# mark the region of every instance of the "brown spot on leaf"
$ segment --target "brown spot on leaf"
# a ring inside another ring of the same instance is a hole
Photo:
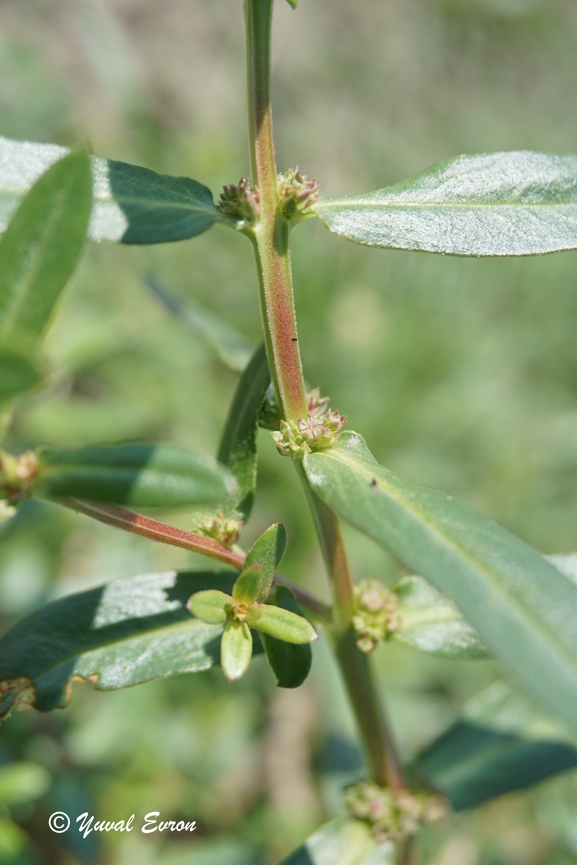
[[[0,722],[6,719],[14,708],[22,710],[34,705],[36,697],[35,688],[32,680],[28,678],[23,677],[15,679],[7,679],[0,682]]]
[[[372,478],[370,482],[371,487],[373,487],[373,488],[377,486],[377,480],[374,478]]]

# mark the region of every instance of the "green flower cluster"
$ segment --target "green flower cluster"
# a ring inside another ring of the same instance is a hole
[[[206,537],[212,538],[224,546],[231,547],[238,541],[243,524],[242,515],[236,510],[229,513],[220,510],[213,513],[195,515],[193,519],[192,526],[192,531],[196,534]]]
[[[25,491],[31,486],[37,476],[38,468],[38,458],[35,452],[28,451],[16,457],[0,449],[0,497],[11,503],[17,502],[25,495]]]
[[[315,179],[308,181],[306,174],[304,176],[297,167],[277,176],[281,208],[284,214],[288,218],[301,214],[318,200],[320,187]]]
[[[439,823],[447,814],[447,801],[438,794],[426,790],[414,791],[405,789],[398,791],[380,787],[372,781],[363,781],[345,789],[345,805],[350,815],[369,824],[372,832],[379,843],[390,841],[398,842],[418,833],[423,824]]]
[[[238,185],[232,184],[224,186],[217,205],[218,209],[223,213],[239,221],[239,228],[243,228],[256,222],[260,213],[260,194],[258,189],[252,186],[249,178],[242,178]]]
[[[369,654],[376,648],[378,644],[386,640],[399,628],[401,621],[397,610],[398,596],[377,580],[371,579],[366,579],[359,582],[355,587],[355,595],[356,607],[352,622],[357,638],[357,645],[362,652]]]
[[[339,433],[346,423],[347,418],[335,410],[331,410],[328,405],[329,397],[321,397],[319,388],[316,388],[307,395],[307,403],[308,413],[306,418],[299,418],[296,422],[280,420],[280,429],[271,433],[279,453],[285,456],[291,456],[295,459],[301,459],[308,453],[326,449],[337,444]]]

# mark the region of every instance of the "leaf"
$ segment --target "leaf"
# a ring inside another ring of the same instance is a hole
[[[32,488],[32,495],[52,499],[74,497],[141,507],[184,507],[205,502],[219,502],[229,498],[236,490],[234,479],[224,469],[209,458],[176,445],[131,443],[115,445],[104,444],[75,449],[39,448],[39,476]]]
[[[304,465],[311,487],[334,511],[396,555],[410,570],[421,574],[439,589],[449,595],[475,629],[491,654],[502,662],[530,694],[567,722],[570,728],[577,729],[577,585],[568,579],[529,546],[497,524],[450,496],[422,486],[379,465],[370,452],[361,436],[353,432],[341,433],[338,447],[305,456]]]
[[[280,864],[283,865],[396,865],[396,846],[391,842],[377,845],[367,825],[360,821],[345,817],[338,817],[320,828],[299,848]]]
[[[261,604],[254,604],[248,613],[246,621],[252,627],[263,633],[283,641],[296,644],[308,643],[317,639],[317,635],[313,627],[305,618],[290,611],[276,606]]]
[[[94,180],[94,202],[89,229],[89,238],[94,241],[117,241],[127,244],[147,244],[177,241],[193,237],[205,231],[218,221],[234,225],[234,221],[220,213],[214,204],[211,192],[207,187],[189,178],[162,175],[148,169],[112,160],[92,158]],[[31,186],[52,164],[67,154],[66,148],[51,144],[39,144],[0,138],[0,231],[5,228],[12,213]]]
[[[146,284],[157,299],[171,312],[193,332],[197,335],[214,351],[221,362],[235,373],[241,374],[247,366],[254,351],[253,347],[244,336],[229,325],[216,315],[202,307],[190,298],[183,299],[175,293],[170,290],[155,277],[150,276],[146,280]]]
[[[298,2],[298,0],[287,0],[287,1],[292,8],[295,9],[296,9]]]
[[[285,553],[288,539],[284,524],[278,523],[269,527],[257,540],[247,555],[244,566],[245,569],[257,562],[261,567],[263,572],[262,588],[257,600],[264,601],[268,596],[274,575]]]
[[[227,466],[236,478],[240,489],[240,493],[235,507],[243,514],[244,520],[248,519],[252,509],[257,477],[257,449],[258,415],[270,382],[270,376],[264,343],[256,351],[241,377],[235,393],[218,452],[218,461]]]
[[[297,688],[304,682],[310,671],[312,663],[312,651],[309,644],[292,644],[275,638],[263,633],[261,638],[263,643],[268,662],[277,680],[277,686],[284,688]],[[270,602],[276,606],[294,613],[298,616],[302,616],[302,612],[294,594],[287,586],[278,585],[270,596]]]
[[[393,632],[393,638],[424,652],[446,658],[463,659],[487,658],[487,652],[475,631],[463,617],[453,603],[445,596],[438,592],[423,579],[416,576],[409,576],[402,579],[393,589],[398,597],[399,628]]]
[[[188,608],[193,615],[208,624],[214,625],[225,624],[227,617],[226,606],[231,604],[231,596],[219,590],[212,589],[197,592],[191,596],[187,604]]]
[[[20,353],[0,345],[0,404],[20,394],[33,389],[39,385],[42,380],[39,372],[32,362]]]
[[[248,668],[251,659],[253,646],[251,630],[246,623],[233,620],[229,620],[226,625],[221,639],[221,664],[224,674],[230,684],[242,677]]]
[[[260,564],[256,563],[247,568],[245,564],[241,573],[234,584],[232,596],[237,603],[243,603],[252,604],[257,600],[262,591],[263,579],[263,572]]]
[[[231,591],[235,575],[230,572],[177,573],[173,571],[125,578],[91,590],[59,599],[35,611],[18,622],[0,640],[0,718],[4,718],[15,704],[29,704],[43,712],[69,704],[72,681],[91,679],[98,690],[112,690],[179,673],[203,671],[218,663],[222,626],[209,625],[191,616],[186,607],[187,600],[193,593],[218,586],[225,591]]]
[[[15,213],[0,243],[0,340],[17,340],[21,347],[35,347],[47,328],[57,300],[76,266],[84,243],[92,202],[92,178],[89,160],[84,152],[75,152],[55,163],[34,184]]]
[[[419,756],[415,765],[416,770],[447,797],[457,811],[468,809],[508,792],[525,788],[553,775],[577,766],[577,749],[564,739],[565,735],[550,722],[542,719],[526,701],[514,693],[503,682],[497,682],[465,707],[464,717],[456,722]]]
[[[321,199],[312,207],[329,230],[354,242],[369,246],[416,250],[470,256],[524,256],[577,248],[577,156],[559,156],[521,151],[457,157],[438,164],[408,180],[361,196],[337,200]]]

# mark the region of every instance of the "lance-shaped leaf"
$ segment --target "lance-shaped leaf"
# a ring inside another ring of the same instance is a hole
[[[248,668],[251,659],[253,648],[252,634],[249,627],[246,623],[230,619],[227,623],[222,636],[220,657],[222,669],[229,683],[236,681],[242,677]]]
[[[236,490],[234,479],[224,468],[209,458],[175,445],[158,445],[139,443],[117,445],[98,445],[75,449],[40,448],[38,452],[39,462],[38,476],[32,488],[32,494],[39,497],[54,499],[69,497],[88,499],[116,504],[126,504],[138,507],[182,507],[209,502],[219,502],[229,498]]]
[[[92,201],[92,177],[89,160],[84,152],[75,152],[53,164],[35,183],[14,215],[0,243],[0,340],[18,340],[20,346],[34,348],[46,329],[58,298],[76,266],[84,243]]]
[[[263,575],[261,589],[256,600],[264,601],[268,596],[275,572],[283,558],[287,545],[287,532],[282,522],[271,526],[258,538],[246,557],[244,568],[250,568],[255,562],[261,566]]]
[[[241,377],[235,393],[218,452],[218,460],[230,469],[236,478],[240,489],[236,507],[242,513],[245,520],[249,517],[253,505],[257,476],[257,447],[258,417],[270,380],[270,376],[264,343],[256,351]]]
[[[280,864],[283,865],[393,865],[396,861],[396,846],[391,842],[377,844],[366,823],[346,817],[339,817],[322,826],[300,847]]]
[[[218,663],[222,625],[209,625],[191,616],[186,607],[188,598],[195,592],[219,587],[230,592],[235,575],[228,572],[188,573],[167,572],[121,579],[94,589],[57,600],[35,611],[17,623],[0,640],[0,718],[6,716],[14,704],[29,704],[43,712],[69,704],[72,681],[91,679],[98,690],[112,690],[179,673],[205,670]]]
[[[312,663],[312,651],[309,644],[291,644],[262,633],[262,640],[269,665],[276,677],[278,686],[284,688],[297,688],[304,682],[310,671]],[[302,612],[294,594],[287,586],[278,585],[269,596],[270,603],[277,607],[287,610],[302,618]]]
[[[341,434],[338,447],[305,456],[304,465],[311,487],[337,513],[396,555],[411,571],[419,573],[452,598],[479,635],[489,652],[503,663],[525,689],[567,722],[570,729],[577,730],[577,586],[529,546],[496,523],[448,495],[422,486],[379,465],[360,436],[352,431]]]
[[[260,596],[262,592],[263,582],[263,570],[259,563],[253,563],[247,569],[246,564],[236,581],[233,587],[232,597],[236,603],[251,604],[255,602]]]
[[[209,189],[191,178],[162,175],[148,169],[112,160],[92,158],[94,202],[89,229],[89,238],[95,241],[116,241],[128,244],[147,244],[177,241],[193,237],[205,231],[218,221],[234,226],[235,222],[222,214],[215,206]],[[0,231],[5,228],[14,210],[35,181],[55,162],[68,154],[66,148],[51,144],[39,144],[0,138]]]
[[[6,401],[20,394],[30,390],[38,386],[42,380],[39,372],[33,363],[19,352],[0,345],[0,405]]]
[[[321,199],[312,207],[326,226],[333,232],[354,242],[370,246],[415,250],[467,256],[519,256],[540,254],[577,248],[577,156],[558,156],[529,152],[506,152],[457,157],[436,165],[408,180],[368,194],[337,200]]]
[[[248,614],[246,621],[250,626],[265,634],[288,643],[301,644],[309,643],[317,639],[317,635],[313,627],[305,618],[290,611],[279,607],[263,604],[253,604]]]
[[[463,659],[475,659],[487,657],[487,652],[477,634],[448,597],[437,591],[421,577],[413,576],[403,578],[394,588],[398,601],[397,610],[401,624],[392,634],[393,638],[424,652],[446,658]]]
[[[161,303],[214,351],[221,362],[235,373],[241,374],[247,366],[254,351],[253,347],[246,338],[214,313],[204,308],[188,296],[185,300],[168,288],[155,277],[150,276],[146,280],[146,284],[154,295]]]
[[[542,718],[526,700],[514,693],[501,681],[465,706],[463,716],[425,750],[416,760],[415,768],[427,782],[441,791],[451,802],[454,809],[458,811],[475,807],[483,802],[508,792],[528,787],[558,773],[577,766],[577,748],[568,739],[564,731],[552,722]]]

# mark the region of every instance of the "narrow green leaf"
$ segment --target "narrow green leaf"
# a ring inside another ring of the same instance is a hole
[[[274,575],[285,553],[288,540],[286,530],[283,523],[278,523],[270,526],[257,540],[247,555],[244,567],[247,568],[256,562],[263,568],[263,580],[260,593],[257,600],[264,601],[268,596]]]
[[[76,266],[84,243],[92,202],[92,178],[89,160],[85,153],[77,152],[69,155],[54,164],[36,181],[14,215],[0,243],[0,340],[18,339],[20,346],[35,347],[48,326],[56,302]]]
[[[235,575],[227,572],[176,573],[172,572],[151,574],[121,579],[94,589],[57,600],[35,611],[15,624],[0,640],[0,718],[5,717],[14,705],[27,703],[42,711],[48,711],[69,704],[72,681],[91,679],[98,690],[112,690],[175,674],[205,670],[218,663],[222,626],[209,625],[191,616],[185,604],[193,593],[218,586],[225,591],[231,591]]]
[[[219,502],[229,498],[236,490],[234,479],[225,469],[209,458],[175,445],[132,443],[117,445],[97,445],[76,449],[60,449],[44,447],[39,449],[39,474],[32,490],[33,495],[45,498],[77,497],[117,504],[126,504],[139,507],[178,507],[210,502]]]
[[[400,617],[400,626],[393,634],[393,638],[424,652],[446,658],[463,659],[487,658],[486,650],[476,633],[448,597],[438,592],[423,579],[416,576],[404,577],[394,588],[398,598],[398,613]]]
[[[41,377],[39,372],[32,362],[20,353],[0,345],[0,404],[20,394],[33,389],[41,383]]]
[[[211,192],[207,187],[189,178],[162,175],[145,168],[111,160],[92,158],[94,180],[94,203],[89,229],[89,238],[95,241],[116,241],[128,244],[148,244],[177,241],[193,237],[205,231],[218,221],[235,226],[234,221],[220,213],[214,204]],[[55,162],[68,154],[66,148],[51,144],[39,144],[0,138],[0,231],[5,228],[14,210],[35,181]]]
[[[522,151],[457,157],[436,165],[408,180],[368,194],[337,200],[321,198],[313,208],[329,230],[354,242],[369,246],[416,250],[467,256],[517,256],[541,254],[577,248],[577,156],[558,156]]]
[[[337,513],[392,552],[412,571],[419,573],[452,598],[479,635],[489,652],[503,663],[529,692],[577,731],[577,630],[574,625],[577,606],[577,585],[568,579],[529,546],[497,524],[452,497],[417,484],[379,465],[358,433],[341,433],[338,447],[305,456],[304,465],[311,487]]]
[[[464,717],[456,722],[418,757],[414,767],[427,781],[442,792],[451,802],[454,809],[458,811],[475,807],[483,802],[511,791],[526,788],[558,773],[577,766],[577,749],[566,738],[565,734],[551,722],[543,719],[524,699],[512,692],[504,683],[498,682],[465,706]]]
[[[188,297],[184,299],[169,289],[155,277],[150,276],[146,280],[146,284],[154,295],[161,303],[193,332],[203,340],[206,345],[214,351],[221,362],[235,373],[241,374],[247,366],[254,351],[253,347],[245,337],[212,312],[207,310]]]
[[[263,579],[263,571],[261,566],[257,563],[252,564],[247,569],[246,564],[243,570],[235,582],[232,595],[234,600],[239,603],[252,604],[258,599],[262,591]]]
[[[292,8],[295,9],[296,9],[298,2],[298,0],[287,0],[287,1]]]
[[[209,589],[195,593],[190,597],[187,606],[191,613],[199,619],[208,624],[215,625],[224,624],[227,619],[227,614],[226,607],[231,605],[231,596],[219,590],[213,589]]]
[[[221,639],[221,665],[226,678],[231,684],[241,678],[247,670],[250,663],[253,648],[252,635],[248,626],[245,622],[239,622],[235,620],[229,620],[226,625]]]
[[[236,506],[246,520],[252,511],[257,475],[257,447],[258,417],[270,380],[270,374],[264,345],[261,345],[256,351],[241,377],[234,397],[218,452],[218,460],[230,469],[237,480],[240,490]]]
[[[275,638],[263,633],[261,638],[263,643],[268,662],[277,680],[277,686],[284,688],[297,688],[304,682],[310,671],[312,663],[312,651],[309,644],[292,644]],[[275,606],[289,611],[302,618],[301,609],[292,590],[285,586],[279,585],[273,591],[269,597],[271,603]]]
[[[396,865],[396,846],[391,842],[377,845],[367,825],[360,821],[345,817],[338,817],[320,828],[299,848],[281,863],[281,865]]]
[[[266,604],[254,604],[250,610],[246,622],[253,628],[276,639],[295,644],[302,644],[309,643],[317,639],[317,635],[313,627],[305,618],[286,609]]]

